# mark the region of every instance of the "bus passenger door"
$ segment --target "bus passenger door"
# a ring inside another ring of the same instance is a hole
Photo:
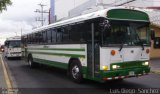
[[[91,27],[91,32],[90,30],[91,36],[90,34],[91,38],[90,36],[91,39],[88,39],[87,48],[87,59],[88,73],[89,77],[90,77],[94,78],[98,76],[100,69],[100,60],[98,59],[100,59],[99,55],[100,57],[99,53],[100,51],[99,50],[100,46],[98,41],[96,40],[95,39],[95,25],[93,22],[90,27]]]

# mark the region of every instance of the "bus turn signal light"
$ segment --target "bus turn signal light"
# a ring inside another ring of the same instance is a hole
[[[108,70],[108,66],[102,66],[103,70]]]
[[[116,53],[116,51],[115,50],[111,50],[111,54],[113,57]]]

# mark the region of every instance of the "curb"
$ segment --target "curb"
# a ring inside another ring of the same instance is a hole
[[[18,88],[16,81],[13,75],[12,76],[12,72],[11,72],[9,67],[7,63],[5,63],[5,67],[6,67],[9,77],[9,78],[11,82],[12,88]],[[3,56],[2,58],[4,61],[5,62],[6,62],[5,58]]]

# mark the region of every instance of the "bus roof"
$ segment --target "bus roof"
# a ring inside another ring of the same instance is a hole
[[[6,41],[17,40],[21,40],[21,37],[20,36],[16,36],[14,37],[10,37],[6,39]]]
[[[63,26],[64,25],[71,24],[77,22],[83,21],[96,18],[101,17],[106,17],[104,18],[119,20],[117,19],[121,20],[119,19],[123,20],[129,20],[149,22],[149,19],[148,14],[143,11],[142,11],[138,9],[132,9],[121,7],[114,7],[106,9],[105,9],[90,13],[75,17],[61,21],[53,23],[49,25],[44,26],[39,28],[34,29],[31,33],[41,31],[55,27]],[[120,14],[124,16],[115,16],[117,15],[115,15],[116,13],[117,12],[118,14],[122,13],[126,13],[124,14]],[[133,14],[135,14],[133,18],[131,19],[129,19],[129,16]],[[126,15],[130,12],[129,11],[135,11],[135,13],[132,12],[130,15]],[[117,11],[116,11],[111,11],[114,10],[120,10],[122,11],[118,13]],[[128,12],[124,12],[121,10],[127,10]],[[146,18],[142,19],[141,20],[143,14],[143,18],[144,17]],[[127,19],[125,19],[123,18],[127,17]],[[111,17],[112,15],[113,17],[113,18]],[[141,17],[141,18],[139,18],[137,17]],[[27,33],[26,35],[28,35]]]

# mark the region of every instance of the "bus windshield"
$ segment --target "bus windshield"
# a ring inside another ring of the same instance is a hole
[[[12,40],[14,41],[9,41],[8,44],[9,49],[10,48],[14,48],[21,47],[21,41],[19,40]]]
[[[118,21],[110,21],[110,27],[105,29],[102,34],[103,36],[102,40],[103,46],[123,45],[134,46],[139,46],[141,45],[148,46],[150,45],[150,41],[148,40],[150,40],[149,23],[147,22],[137,22],[121,21],[122,22]]]

